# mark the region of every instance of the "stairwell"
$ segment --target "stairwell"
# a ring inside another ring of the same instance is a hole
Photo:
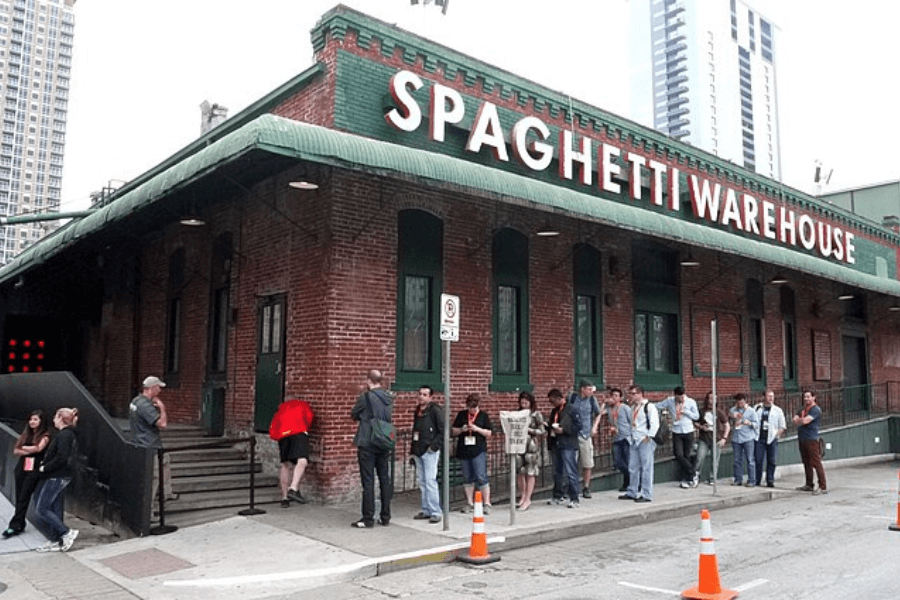
[[[165,501],[165,524],[181,527],[209,522],[234,516],[239,511],[250,507],[250,464],[248,443],[231,444],[177,451],[176,448],[212,444],[224,438],[207,437],[200,427],[173,425],[161,432],[163,445],[171,454],[172,491],[178,495],[178,500]],[[266,511],[281,500],[277,476],[262,474],[262,466],[257,456],[254,466],[254,506]],[[154,514],[154,521],[158,520],[158,514]]]

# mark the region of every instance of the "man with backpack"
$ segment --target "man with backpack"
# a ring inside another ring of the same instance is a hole
[[[629,486],[625,494],[618,496],[622,500],[631,500],[642,503],[651,502],[652,498],[654,470],[654,455],[657,443],[653,440],[659,429],[660,420],[656,407],[645,398],[643,388],[638,385],[630,385],[627,392],[631,410],[632,429],[630,438],[629,461]]]
[[[379,521],[382,526],[389,526],[391,518],[390,506],[393,489],[390,471],[391,450],[377,446],[372,435],[373,421],[378,420],[388,423],[392,422],[393,398],[382,386],[383,376],[380,371],[373,369],[368,372],[365,387],[351,411],[351,418],[359,424],[353,442],[357,449],[362,491],[362,518],[352,523],[351,528],[374,528],[375,499],[374,484],[376,472],[379,482],[381,503]]]

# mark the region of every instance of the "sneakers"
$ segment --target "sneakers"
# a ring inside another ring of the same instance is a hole
[[[634,499],[634,502],[639,503],[647,503],[651,502],[651,499],[642,496]]]
[[[290,506],[290,500],[286,498],[281,500],[280,504],[281,508],[289,508]]]
[[[441,522],[442,520],[442,516],[440,515],[432,515],[428,520],[430,524],[436,524]]]
[[[732,486],[741,486],[743,485],[742,481],[738,481],[734,480],[736,481],[732,481]]]
[[[71,529],[65,534],[64,534],[60,543],[62,552],[67,552],[72,546],[75,540],[79,534],[79,530]]]
[[[567,504],[567,508],[580,508],[580,502],[575,500],[570,500]]]
[[[809,492],[813,492],[814,490],[813,486],[809,485],[806,485],[795,488],[796,491]]]
[[[828,493],[827,489],[824,489],[820,487],[815,489],[812,493],[812,495],[827,495]]]
[[[460,510],[461,513],[466,514],[473,512],[474,508],[474,506],[470,504],[465,504]]]
[[[691,487],[691,485],[686,481],[681,481],[680,484],[680,488],[685,489],[687,489]]]
[[[636,498],[627,494],[623,494],[623,495],[618,496],[618,499],[621,500],[635,500]]]
[[[755,487],[756,484],[749,481],[745,483],[745,487],[746,487],[750,488]]]
[[[561,505],[565,503],[564,499],[562,498],[553,498],[547,501],[547,505]]]
[[[583,490],[582,494],[584,498],[589,499],[593,496],[590,489],[586,487]]]
[[[301,504],[306,504],[307,501],[298,490],[296,490],[289,488],[287,495],[288,499],[293,500]]]
[[[48,541],[44,544],[36,548],[35,551],[41,553],[61,551],[62,547],[59,542]]]
[[[420,511],[420,512],[415,515],[414,515],[413,519],[416,520],[425,520],[430,519],[430,516]]]
[[[8,528],[2,532],[2,536],[3,538],[7,538],[15,536],[20,534],[24,531],[11,528]]]
[[[490,504],[487,503],[483,504],[483,513],[486,515],[490,515],[492,510],[492,505]]]
[[[358,521],[354,522],[349,525],[353,528],[363,529],[364,528],[373,528],[375,523],[368,523],[363,520]]]
[[[692,488],[696,488],[699,484],[700,479],[700,475],[699,471],[694,473],[694,475],[690,483],[690,487]]]

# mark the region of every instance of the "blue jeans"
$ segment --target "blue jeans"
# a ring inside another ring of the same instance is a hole
[[[562,468],[563,475],[562,480],[562,486],[564,497],[567,494],[570,500],[575,502],[579,502],[579,489],[578,448],[559,448],[558,452]]]
[[[767,444],[763,441],[759,440],[755,441],[755,470],[756,468],[755,483],[759,486],[761,483],[764,470],[765,468],[766,483],[774,483],[774,478],[777,461],[778,440],[776,437],[771,444]]]
[[[636,444],[631,443],[629,455],[629,485],[626,495],[633,498],[642,496],[652,501],[654,469],[654,456],[656,444],[651,438]]]
[[[488,453],[482,452],[473,458],[466,458],[460,459],[464,484],[470,485],[474,483],[477,488],[485,488],[490,484],[487,475],[486,458]]]
[[[756,479],[756,473],[754,453],[755,443],[754,439],[749,441],[740,443],[732,442],[734,457],[733,470],[734,482],[738,483],[742,483],[743,479],[743,465],[746,460],[748,471],[748,483],[754,484]]]
[[[374,523],[375,502],[374,491],[374,481],[376,472],[379,480],[381,506],[380,517],[382,521],[389,521],[391,517],[390,505],[393,489],[389,466],[391,456],[391,452],[378,450],[368,447],[358,447],[358,460],[361,482],[363,490],[362,497],[362,520],[368,524]]]
[[[69,528],[63,523],[64,490],[71,480],[70,478],[48,478],[38,485],[35,502],[35,516],[39,523],[43,525],[42,529],[50,531],[50,541],[57,542],[61,541],[63,536],[69,532]]]
[[[697,473],[700,474],[703,469],[707,456],[711,456],[711,462],[708,481],[712,481],[718,478],[718,474],[713,472],[713,464],[720,465],[721,448],[717,445],[712,446],[701,438],[698,443],[697,464]],[[712,448],[714,448],[715,457],[712,457]]]
[[[613,462],[615,469],[622,473],[623,477],[623,487],[627,488],[629,483],[629,463],[630,447],[628,438],[613,442],[612,448]]]
[[[431,516],[437,516],[441,514],[441,510],[437,479],[437,474],[440,455],[440,450],[436,451],[427,451],[421,457],[417,456],[413,456],[418,474],[418,481],[421,492],[421,507],[424,514]]]

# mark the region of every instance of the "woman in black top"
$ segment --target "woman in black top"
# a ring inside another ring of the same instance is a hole
[[[39,482],[39,469],[47,447],[50,442],[50,435],[46,416],[42,410],[35,410],[29,416],[28,424],[19,437],[15,444],[13,453],[20,458],[14,470],[15,480],[15,512],[6,529],[2,532],[3,539],[23,533],[26,525],[26,514],[32,496]]]
[[[78,530],[68,528],[63,521],[63,505],[65,489],[73,477],[72,460],[76,453],[77,446],[74,428],[78,418],[77,408],[59,408],[54,418],[54,424],[59,431],[54,437],[47,450],[43,463],[39,469],[43,479],[36,498],[36,517],[44,525],[43,529],[50,532],[49,541],[36,550],[40,552],[57,551],[68,551],[78,534]]]

